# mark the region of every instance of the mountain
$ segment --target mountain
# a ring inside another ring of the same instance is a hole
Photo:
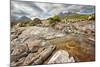
[[[95,10],[80,10],[80,14],[91,14],[95,13]]]
[[[66,16],[70,16],[78,14],[76,13],[70,12],[62,13],[62,12],[58,14],[58,16],[65,17]]]
[[[11,18],[11,22],[17,22],[18,18],[19,17],[13,16],[9,17]]]
[[[31,19],[29,17],[25,16],[23,16],[19,18],[15,16],[11,16],[11,22],[16,22],[14,23],[23,22],[31,21]]]
[[[16,21],[18,22],[24,22],[31,21],[31,19],[25,16],[23,16]]]

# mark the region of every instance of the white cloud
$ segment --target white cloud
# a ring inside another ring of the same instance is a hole
[[[31,7],[30,4],[31,3],[28,3],[24,2],[26,3],[22,2],[20,4],[20,0],[19,2],[17,1],[12,1],[11,6],[15,7],[12,9],[11,10],[11,14],[16,15],[20,15],[18,16],[25,15],[36,16],[41,15],[39,14],[43,11],[40,9],[40,10],[34,6],[35,7]],[[34,4],[33,3],[33,5],[34,5]]]
[[[61,4],[47,3],[36,2],[28,1],[11,1],[11,15],[14,15],[19,17],[24,15],[30,17],[31,18],[35,17],[44,18],[59,14],[61,12],[68,12],[69,11],[74,12],[78,12],[83,9],[87,9],[91,8],[91,9],[95,7],[93,6],[83,5],[79,5],[65,4]]]

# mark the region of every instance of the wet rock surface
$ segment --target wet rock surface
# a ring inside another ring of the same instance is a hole
[[[42,26],[36,26],[24,27],[12,28],[11,31],[11,66],[20,66],[24,65],[25,66],[29,65],[46,64],[64,63],[80,62],[83,61],[94,61],[95,59],[95,27],[91,25],[95,25],[94,24],[93,22],[86,22],[83,24],[84,20],[82,23],[75,23],[63,24],[63,25],[59,24],[58,26],[58,28],[53,28],[49,26],[48,27]],[[60,28],[59,25],[61,26]]]

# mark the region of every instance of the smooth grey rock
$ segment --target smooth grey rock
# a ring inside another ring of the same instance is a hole
[[[69,53],[68,52],[63,50],[60,50],[56,52],[51,58],[48,63],[48,64],[52,64],[63,63],[75,62],[75,61],[73,57],[69,57]]]

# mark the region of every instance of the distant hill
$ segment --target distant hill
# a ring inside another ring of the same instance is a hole
[[[19,17],[13,16],[9,17],[11,18],[11,22],[17,22],[18,18]]]
[[[90,16],[95,16],[94,12],[93,14],[82,14],[70,12],[64,13],[60,12],[62,13],[60,13],[57,15],[63,18],[72,19],[81,19],[85,20],[86,19]]]
[[[62,13],[60,13],[57,15],[63,17],[68,16],[77,15],[77,13],[70,12],[64,13],[60,12]]]
[[[23,16],[16,21],[18,22],[24,22],[31,21],[31,19],[25,16]]]
[[[16,22],[14,23],[23,22],[31,21],[31,19],[30,18],[26,16],[21,16],[23,17],[18,18],[14,16],[11,16],[11,22]]]

